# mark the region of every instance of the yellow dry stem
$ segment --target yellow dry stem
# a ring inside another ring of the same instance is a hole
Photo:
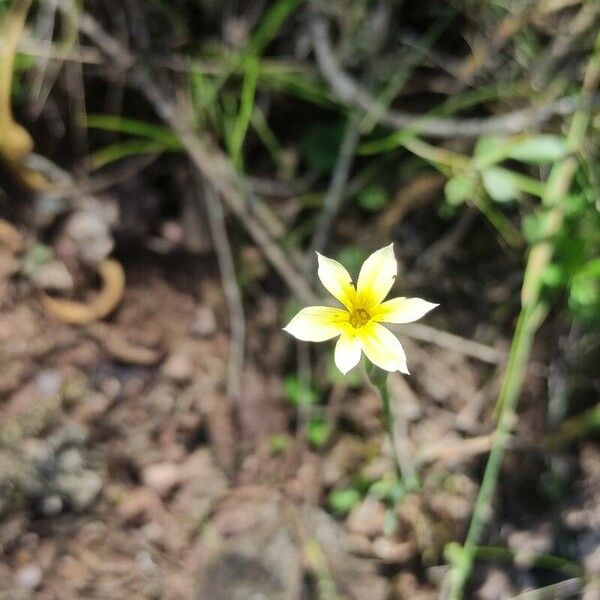
[[[18,42],[25,26],[26,18],[33,0],[16,0],[0,32],[2,43],[0,47],[0,154],[14,170],[19,179],[28,187],[33,190],[38,191],[47,187],[48,181],[42,174],[31,170],[22,162],[32,152],[34,145],[33,140],[28,131],[14,120],[11,107],[11,93],[13,76],[14,60],[17,49]]]
[[[31,0],[17,0],[7,18],[2,32],[3,41],[0,53],[0,152],[10,161],[20,160],[27,156],[33,149],[33,140],[27,131],[14,120],[11,108],[11,95],[14,60],[18,42],[24,28],[27,15],[31,4]]]
[[[52,298],[45,293],[42,297],[42,305],[47,314],[67,323],[79,325],[87,324],[106,317],[114,310],[121,300],[125,289],[125,276],[123,268],[119,262],[108,258],[99,264],[98,272],[102,281],[102,286],[100,292],[91,302],[87,303],[63,299]]]

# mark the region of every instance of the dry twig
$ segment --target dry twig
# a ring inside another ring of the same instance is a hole
[[[245,348],[245,334],[246,330],[243,303],[241,293],[237,281],[233,256],[226,229],[223,207],[210,184],[205,181],[202,187],[204,192],[203,196],[207,207],[209,222],[229,311],[231,328],[230,351],[228,365],[227,392],[229,398],[235,401],[241,397],[241,387]]]
[[[312,38],[319,68],[323,76],[340,100],[347,104],[378,116],[380,123],[395,128],[405,128],[428,136],[442,138],[455,138],[476,137],[492,134],[512,134],[535,128],[555,116],[563,116],[571,114],[582,106],[582,99],[577,96],[565,97],[546,105],[518,110],[503,115],[483,118],[464,118],[428,117],[396,110],[375,110],[378,101],[341,68],[333,52],[327,24],[322,16],[316,16],[311,23]],[[600,104],[600,97],[596,95],[587,101],[594,105]]]

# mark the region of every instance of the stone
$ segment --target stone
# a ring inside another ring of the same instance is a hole
[[[62,495],[76,512],[82,512],[89,508],[94,502],[102,489],[102,478],[98,473],[90,469],[82,469],[76,473],[70,473],[64,472],[59,474],[55,480],[55,484]]]
[[[163,366],[162,370],[164,375],[169,379],[177,383],[184,383],[188,382],[192,379],[194,372],[194,365],[190,355],[182,351],[175,351],[167,360]]]
[[[34,590],[39,587],[42,581],[43,574],[40,567],[32,564],[20,568],[17,572],[15,576],[16,583],[19,588],[27,590]]]
[[[205,306],[198,307],[191,331],[194,335],[201,337],[207,337],[213,335],[217,330],[217,321],[213,310]]]
[[[142,479],[144,484],[162,497],[166,497],[180,481],[180,473],[178,467],[173,463],[166,462],[148,465],[142,472]]]
[[[350,532],[369,537],[374,537],[383,534],[386,508],[381,501],[367,498],[351,510],[347,520],[347,525]]]

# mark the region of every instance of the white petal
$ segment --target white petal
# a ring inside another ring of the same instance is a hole
[[[361,343],[359,338],[352,333],[343,333],[338,340],[336,344],[334,356],[335,364],[342,373],[345,374],[358,364],[361,354]]]
[[[348,326],[348,314],[345,310],[330,307],[318,306],[313,306],[302,309],[290,322],[283,330],[286,331],[298,339],[305,341],[318,342],[325,341],[341,334]]]
[[[400,371],[409,374],[406,361],[406,356],[401,344],[394,334],[380,324],[372,322],[360,330],[363,333],[360,335],[362,348],[366,356],[372,363],[381,368],[388,371]]]
[[[350,310],[354,306],[356,295],[356,291],[352,282],[352,278],[346,269],[338,262],[322,255],[317,252],[318,260],[318,275],[325,288],[339,301]]]
[[[440,305],[418,298],[413,298],[397,297],[384,302],[375,308],[372,314],[373,319],[378,322],[395,323],[408,323],[413,322],[421,318],[430,311]]]
[[[357,283],[357,289],[358,295],[361,300],[366,306],[371,306],[382,302],[391,289],[397,274],[397,264],[392,243],[370,255],[363,264],[361,268]]]

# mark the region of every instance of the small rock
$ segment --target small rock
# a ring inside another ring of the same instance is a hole
[[[172,463],[165,462],[149,465],[143,470],[142,479],[145,485],[157,493],[161,497],[167,496],[172,489],[177,485],[180,480],[180,476],[178,466]]]
[[[157,544],[162,542],[164,535],[164,530],[161,524],[154,521],[148,523],[142,528],[142,532],[146,541],[150,543]]]
[[[59,490],[62,496],[66,498],[74,510],[78,512],[83,512],[91,506],[102,489],[102,479],[98,473],[90,469],[83,469],[76,473],[60,473],[55,480],[55,484]]]
[[[436,600],[440,597],[439,593],[435,592],[432,588],[421,583],[415,574],[409,571],[402,571],[395,579],[393,583],[393,597],[399,600]]]
[[[348,551],[357,556],[363,557],[367,557],[371,558],[373,556],[372,543],[367,537],[359,534],[348,534]]]
[[[78,448],[72,447],[64,450],[60,454],[58,462],[60,469],[65,472],[72,473],[80,471],[83,467],[83,458],[81,452]]]
[[[89,264],[97,264],[108,256],[114,247],[114,242],[110,233],[109,226],[95,210],[82,210],[72,215],[67,222],[66,227],[66,233],[76,244],[78,253],[83,261]]]
[[[181,245],[184,240],[184,229],[178,221],[171,220],[165,222],[162,226],[160,232],[162,238],[167,241],[170,246],[174,246]]]
[[[129,524],[140,524],[151,519],[151,517],[161,510],[161,502],[156,493],[147,488],[138,488],[127,495],[118,507],[118,513],[122,520]]]
[[[174,352],[167,360],[162,369],[165,376],[175,382],[180,383],[188,382],[192,379],[194,371],[194,365],[189,355],[182,352]]]
[[[50,260],[50,261],[37,267],[33,272],[30,277],[31,282],[36,288],[44,290],[63,291],[68,291],[72,289],[74,284],[73,278],[62,261],[56,260]]]
[[[477,600],[496,600],[500,598],[508,598],[513,596],[515,591],[512,587],[510,579],[505,571],[499,568],[494,567],[490,567],[484,577],[484,582],[476,593]]]
[[[54,494],[43,498],[40,502],[40,511],[46,516],[55,516],[61,513],[63,509],[64,505],[62,498],[58,494]]]
[[[375,540],[374,541],[372,546],[374,555],[382,561],[390,563],[404,563],[412,559],[416,554],[417,550],[414,543],[410,542],[403,542],[399,543],[389,538],[384,537],[380,537]]]
[[[516,530],[509,533],[507,539],[509,547],[517,552],[518,557],[527,563],[527,560],[540,554],[551,552],[554,539],[554,532],[551,522],[542,522],[533,526],[526,530]]]
[[[41,584],[42,578],[42,571],[40,567],[36,565],[28,565],[19,569],[16,574],[16,583],[19,588],[29,590],[35,590]]]
[[[217,330],[217,321],[214,312],[209,307],[203,306],[198,308],[195,320],[192,326],[192,334],[202,337],[207,337],[213,335]]]
[[[348,517],[347,522],[348,529],[353,533],[363,535],[369,537],[374,537],[383,533],[386,508],[384,504],[376,499],[367,499],[354,507],[351,511]]]
[[[59,393],[63,384],[64,378],[63,374],[59,371],[55,369],[48,369],[40,371],[36,378],[36,385],[38,390],[41,395],[51,395]]]

